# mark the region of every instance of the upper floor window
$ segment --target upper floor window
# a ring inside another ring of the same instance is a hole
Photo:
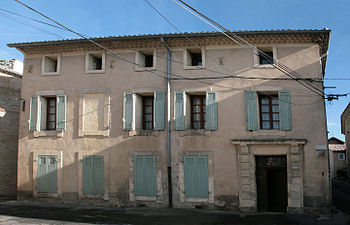
[[[103,73],[105,70],[105,53],[101,52],[89,52],[91,53],[86,53],[86,72],[89,73]]]
[[[254,66],[258,68],[272,68],[274,63],[277,59],[276,54],[276,47],[274,46],[269,46],[265,47],[258,47],[258,48],[254,50]]]
[[[61,94],[59,95],[47,95],[39,96],[39,95],[31,97],[30,114],[29,127],[30,131],[47,131],[45,130],[52,131],[50,130],[62,131],[66,129],[66,95]]]
[[[60,55],[45,55],[47,56],[43,56],[42,61],[42,74],[45,75],[58,75],[60,71]]]
[[[205,104],[206,100],[205,95],[192,95],[190,96],[191,104],[191,128],[194,129],[204,129],[205,127]]]
[[[278,96],[276,95],[267,95],[261,94],[260,96],[259,94],[260,108],[260,117],[261,129],[279,129],[279,103]]]
[[[338,160],[345,160],[345,153],[339,153],[338,156]]]
[[[154,97],[152,96],[142,96],[142,111],[143,109],[142,116],[142,120],[143,130],[153,130],[153,115],[154,101]]]
[[[156,55],[156,49],[148,50],[136,51],[135,56],[135,63],[136,63],[135,67],[135,71],[143,71],[151,69],[155,69],[156,67],[157,56]]]
[[[205,68],[205,49],[203,48],[199,48],[197,49],[185,49],[184,54],[184,59],[185,69],[196,69]]]
[[[247,130],[251,131],[261,129],[267,130],[272,129],[291,130],[292,126],[291,104],[290,101],[290,91],[285,90],[278,91],[278,95],[276,92],[257,92],[253,90],[245,91],[245,102],[246,118]]]

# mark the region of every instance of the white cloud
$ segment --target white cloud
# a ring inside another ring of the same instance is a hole
[[[328,126],[336,126],[337,124],[338,123],[332,122],[327,122]]]

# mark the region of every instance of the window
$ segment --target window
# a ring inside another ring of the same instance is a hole
[[[42,74],[45,75],[57,75],[59,74],[60,64],[60,55],[45,55],[47,56],[43,56],[42,61]]]
[[[258,68],[269,68],[273,67],[273,63],[277,60],[276,53],[276,47],[274,46],[268,46],[266,47],[259,47],[255,50],[254,51],[254,66]]]
[[[279,129],[282,130],[291,130],[292,126],[292,122],[290,98],[290,93],[288,90],[284,90],[278,91],[278,95],[276,95],[276,92],[257,92],[253,90],[245,91],[245,100],[246,120],[247,130],[252,131],[260,129],[267,130]]]
[[[205,101],[206,103],[205,95],[192,95],[190,96],[191,100],[191,129],[204,129],[205,127]]]
[[[56,97],[47,97],[46,99],[47,105],[47,109],[46,113],[47,117],[46,121],[46,130],[56,130]]]
[[[152,96],[142,96],[142,118],[143,130],[153,130],[153,115],[154,101],[154,97]]]
[[[155,197],[157,194],[157,175],[156,160],[156,156],[134,156],[134,191],[135,196],[147,196],[151,197],[151,196]]]
[[[197,129],[214,130],[218,130],[218,102],[217,98],[218,94],[214,91],[208,91],[206,92],[193,92],[189,93],[183,92],[175,92],[174,113],[174,130],[183,130],[192,129],[199,130]]]
[[[144,93],[124,93],[124,106],[123,129],[131,131],[132,130],[165,130],[165,92],[146,92]]]
[[[208,179],[208,156],[184,156],[184,173],[185,197],[190,198],[208,198],[209,196]]]
[[[86,72],[89,73],[94,73],[98,72],[100,73],[105,71],[105,54],[101,52],[95,52],[93,53],[87,53],[86,56]]]
[[[103,195],[104,193],[104,156],[96,155],[92,155],[88,156],[83,156],[83,178],[82,184],[83,191],[82,189],[83,194],[98,195]]]
[[[186,49],[184,52],[184,59],[185,69],[194,69],[205,68],[205,50],[203,49]]]
[[[270,50],[266,50],[258,49],[262,52],[259,52],[259,63],[260,65],[273,64],[273,52],[272,50],[268,51]]]
[[[135,67],[135,71],[143,71],[156,68],[156,59],[157,61],[156,53],[156,49],[148,50],[136,51],[135,56],[135,60],[136,64]]]
[[[345,153],[339,153],[338,156],[338,160],[345,160]]]
[[[102,136],[106,137],[109,136],[110,126],[110,94],[109,89],[92,89],[90,90],[81,90],[80,95],[80,100],[79,104],[80,109],[79,122],[79,137],[90,136]]]
[[[276,95],[265,95],[261,94],[260,96],[259,94],[260,108],[260,117],[261,129],[279,129],[279,103],[278,96]]]
[[[37,178],[36,185],[36,189],[37,193],[57,193],[57,157],[55,156],[49,156],[39,155],[38,158]]]
[[[30,117],[30,121],[29,127],[30,131],[64,131],[66,128],[66,95],[58,95],[52,96],[54,95],[42,96],[38,95],[36,96],[32,96],[31,99]]]

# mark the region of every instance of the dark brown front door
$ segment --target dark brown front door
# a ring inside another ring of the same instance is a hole
[[[256,169],[257,189],[258,211],[277,211],[282,212],[286,211],[287,207],[287,177],[286,160],[286,156],[256,156]]]

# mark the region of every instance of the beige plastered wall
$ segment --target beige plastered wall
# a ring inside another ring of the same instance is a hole
[[[127,63],[112,55],[106,54],[105,73],[85,73],[85,52],[61,53],[61,63],[60,74],[55,76],[41,76],[41,56],[26,55],[22,91],[22,96],[27,104],[26,110],[20,114],[18,184],[19,196],[31,196],[33,192],[33,163],[32,150],[63,151],[62,184],[62,198],[79,198],[79,160],[77,153],[82,151],[105,152],[109,154],[109,196],[104,198],[119,206],[139,204],[130,200],[130,156],[135,152],[159,152],[159,159],[162,170],[158,172],[157,187],[162,188],[161,196],[154,202],[145,201],[140,203],[156,206],[168,206],[167,169],[167,140],[166,131],[148,132],[134,135],[122,130],[123,104],[123,92],[143,92],[166,91],[166,80],[145,71],[135,71],[134,65]],[[213,207],[216,203],[229,208],[239,208],[239,198],[240,188],[238,166],[238,147],[232,143],[231,139],[266,139],[293,138],[306,139],[307,141],[302,147],[302,158],[303,206],[308,207],[323,206],[329,204],[328,157],[316,157],[315,145],[327,145],[324,108],[323,99],[301,85],[294,81],[249,80],[229,79],[199,81],[172,81],[171,108],[171,119],[174,115],[173,95],[174,91],[201,92],[213,90],[218,92],[218,131],[172,131],[171,142],[172,159],[173,203],[175,207],[192,207],[199,204],[206,204]],[[269,91],[290,90],[291,94],[292,131],[266,130],[246,131],[244,90]],[[28,127],[30,97],[37,91],[63,90],[67,97],[67,127],[63,137],[44,137],[34,138]],[[253,52],[248,49],[231,46],[205,46],[205,67],[216,71],[243,76],[286,77],[274,68],[255,68]],[[79,112],[80,93],[82,89],[106,89],[110,89],[110,125],[109,136],[89,136],[79,137]],[[208,181],[212,192],[207,201],[193,202],[183,197],[183,177],[180,169],[182,156],[188,152],[201,152],[205,155],[210,155],[212,174]],[[276,44],[277,59],[305,77],[321,78],[318,44],[280,45]],[[204,69],[185,69],[182,64],[172,63],[172,73],[187,77],[219,75]],[[166,50],[157,48],[157,70],[166,72]],[[172,59],[182,63],[184,48],[173,48]],[[120,51],[123,57],[133,61],[135,57],[135,51]],[[317,87],[322,88],[321,83],[315,83]],[[275,150],[281,146],[273,146]],[[253,161],[249,166],[254,167]]]

